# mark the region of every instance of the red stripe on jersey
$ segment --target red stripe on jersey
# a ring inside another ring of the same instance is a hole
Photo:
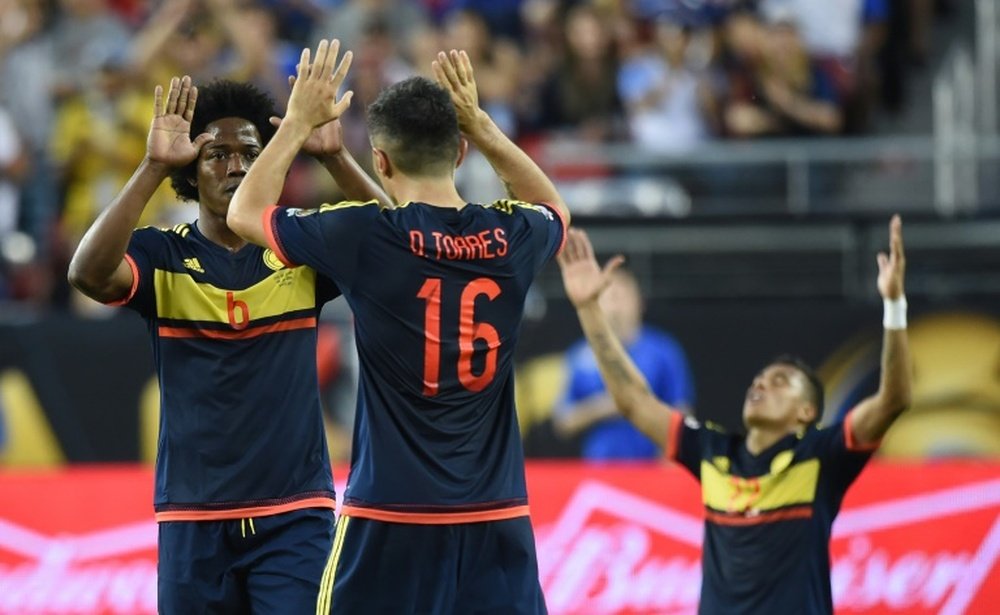
[[[128,264],[132,272],[132,283],[129,292],[124,298],[114,301],[105,304],[109,306],[116,307],[124,305],[131,301],[137,290],[140,278],[138,268],[134,260],[130,255],[125,254],[124,259]]]
[[[808,519],[812,517],[812,510],[810,506],[806,506],[770,512],[765,512],[750,516],[724,514],[711,511],[706,511],[706,520],[717,525],[734,526],[748,526],[794,519]]]
[[[322,508],[335,509],[335,502],[333,498],[323,497],[313,497],[278,505],[269,505],[254,507],[246,507],[222,510],[174,510],[155,513],[156,522],[175,521],[206,521],[227,520],[254,517],[270,516],[308,508]]]
[[[858,443],[852,428],[852,422],[854,411],[853,408],[847,415],[843,422],[844,437],[847,450],[854,452],[870,452],[876,450],[879,446],[881,442],[880,440],[873,443],[865,444]]]
[[[529,506],[525,505],[506,508],[468,512],[418,513],[403,512],[343,505],[341,513],[350,517],[363,518],[386,522],[408,523],[430,525],[436,525],[496,521],[529,516]]]
[[[307,317],[291,320],[278,322],[267,325],[239,330],[222,330],[180,327],[159,326],[158,331],[160,337],[169,338],[199,338],[222,339],[245,339],[254,338],[262,335],[293,330],[316,328],[316,317]]]

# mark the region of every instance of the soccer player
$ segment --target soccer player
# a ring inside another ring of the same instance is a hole
[[[285,120],[234,196],[228,218],[231,228],[254,243],[267,244],[287,265],[308,264],[337,282],[354,313],[360,368],[360,387],[350,473],[327,581],[333,588],[328,599],[334,613],[477,613],[532,614],[545,612],[528,509],[521,444],[514,410],[513,357],[528,286],[564,241],[568,213],[552,183],[529,157],[507,138],[479,105],[471,63],[465,53],[440,54],[432,66],[439,83],[415,76],[385,89],[367,111],[376,172],[387,193],[400,205],[392,211],[357,203],[328,204],[313,210],[289,211],[275,208],[288,165],[310,131],[346,111],[351,96],[335,97],[350,62],[349,52],[334,72],[339,43],[322,41],[311,65],[309,49],[304,50]],[[465,202],[456,189],[453,175],[467,148],[462,133],[482,151],[516,199],[483,204]]]
[[[729,435],[697,423],[656,398],[614,334],[597,300],[622,258],[612,259],[602,270],[595,259],[589,240],[584,232],[573,229],[559,261],[567,294],[575,308],[610,392],[622,413],[700,481],[706,512],[702,567],[700,614],[833,614],[828,553],[831,527],[847,488],[856,479],[892,422],[910,404],[912,371],[906,332],[906,303],[903,291],[905,261],[899,216],[890,222],[890,252],[878,255],[878,289],[885,302],[884,337],[879,391],[859,403],[840,424],[816,428],[823,406],[823,387],[811,369],[794,357],[780,357],[762,368],[746,393],[743,409],[746,437]]]
[[[275,130],[268,121],[274,113],[272,100],[251,85],[220,80],[198,90],[187,76],[172,80],[164,102],[162,87],[156,87],[146,156],[125,187],[85,234],[69,266],[69,282],[97,301],[132,308],[148,322],[160,387],[160,420],[154,505],[159,526],[158,611],[165,614],[270,612],[314,613],[324,568],[332,547],[334,528],[334,491],[322,420],[315,361],[317,317],[323,304],[339,294],[333,282],[308,267],[288,267],[270,251],[247,243],[225,226],[230,198]],[[388,199],[340,145],[339,124],[332,123],[307,136],[302,149],[321,160],[348,195]],[[168,176],[179,198],[198,201],[198,221],[164,230],[153,228],[133,229],[150,196]]]

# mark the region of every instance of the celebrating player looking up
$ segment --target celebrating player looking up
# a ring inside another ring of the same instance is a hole
[[[622,258],[615,257],[601,270],[585,233],[573,229],[559,261],[567,294],[575,307],[586,336],[593,349],[605,383],[620,412],[700,481],[706,513],[702,568],[703,579],[699,612],[703,614],[776,613],[833,614],[828,553],[831,527],[847,488],[856,479],[892,422],[910,404],[912,371],[906,332],[906,303],[903,290],[905,264],[900,217],[890,222],[890,252],[878,255],[878,289],[885,302],[883,354],[878,392],[860,402],[839,425],[815,429],[823,407],[822,385],[811,369],[793,356],[780,357],[760,370],[747,392],[743,408],[746,437],[732,436],[698,424],[656,398],[615,335],[597,300]]]
[[[338,294],[335,284],[309,267],[287,267],[269,250],[248,244],[225,225],[231,197],[273,133],[273,102],[251,85],[221,80],[198,90],[186,76],[172,79],[165,101],[158,85],[146,156],[125,187],[86,233],[70,264],[69,282],[96,300],[133,309],[148,322],[160,387],[160,418],[154,505],[159,526],[158,611],[165,614],[270,612],[313,613],[334,535],[334,492],[322,420],[316,369],[316,319],[323,304]],[[350,197],[389,200],[340,145],[340,125],[334,122],[306,135],[302,148],[322,162]],[[198,202],[198,221],[168,229],[133,229],[151,195],[168,176],[179,198]]]
[[[331,277],[341,288],[354,313],[360,368],[360,387],[349,480],[335,542],[331,604],[333,613],[544,613],[526,494],[521,443],[514,410],[513,357],[527,289],[540,269],[561,248],[569,215],[553,185],[537,166],[501,132],[479,105],[472,66],[464,53],[439,54],[433,67],[438,82],[413,77],[387,88],[367,110],[374,164],[384,189],[400,205],[392,211],[357,203],[328,204],[313,210],[284,210],[274,207],[290,162],[311,130],[337,118],[350,104],[350,93],[336,97],[350,63],[349,51],[334,71],[340,44],[322,41],[311,64],[309,50],[304,50],[285,120],[235,194],[228,218],[231,227],[251,242],[269,246],[288,265],[304,263]],[[454,172],[467,150],[463,134],[487,157],[515,199],[486,204],[466,203],[454,185]]]

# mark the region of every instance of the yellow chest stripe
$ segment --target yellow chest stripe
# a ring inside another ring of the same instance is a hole
[[[315,271],[307,267],[278,270],[251,287],[241,290],[228,290],[216,287],[210,284],[197,282],[185,272],[173,272],[156,269],[154,275],[157,317],[181,320],[229,323],[239,330],[255,320],[315,307]]]
[[[710,461],[704,459],[701,464],[701,475],[703,502],[707,507],[715,510],[737,513],[752,511],[766,511],[794,505],[811,504],[815,498],[820,469],[819,459],[811,459],[791,465],[779,471],[757,477],[745,478],[731,475],[720,469]]]

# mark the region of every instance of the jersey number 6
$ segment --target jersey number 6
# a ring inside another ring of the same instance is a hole
[[[484,389],[493,379],[495,375],[500,338],[496,329],[488,323],[474,321],[475,300],[483,294],[491,301],[501,294],[501,288],[490,278],[478,278],[468,283],[462,291],[460,303],[458,377],[461,384],[469,391],[478,392]],[[416,296],[426,301],[424,325],[425,333],[423,392],[426,397],[437,394],[439,387],[441,332],[440,320],[441,308],[442,282],[441,278],[427,278]],[[476,376],[472,370],[472,359],[475,348],[475,343],[477,339],[485,340],[487,347],[484,370]]]

